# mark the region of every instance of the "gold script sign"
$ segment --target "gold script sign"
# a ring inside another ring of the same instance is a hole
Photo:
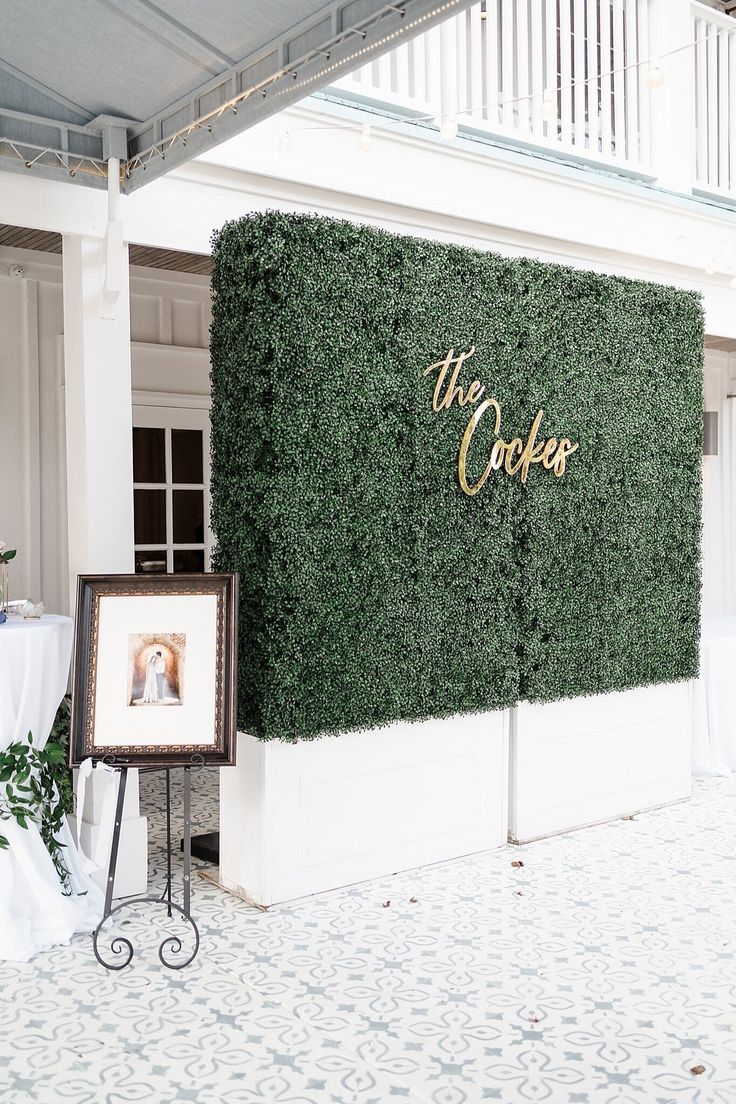
[[[521,480],[525,484],[530,465],[540,463],[558,478],[564,474],[567,458],[578,449],[579,445],[566,438],[536,441],[544,412],[542,408],[537,412],[526,440],[515,438],[507,442],[499,436],[501,423],[501,407],[495,398],[482,399],[486,388],[475,378],[464,390],[458,381],[463,364],[473,356],[475,349],[473,345],[469,351],[456,355],[452,348],[444,359],[428,366],[424,371],[425,376],[437,372],[432,401],[433,411],[438,412],[449,410],[455,402],[460,408],[477,405],[462,436],[458,458],[458,475],[460,486],[466,495],[473,496],[482,488],[492,471],[503,468],[508,475],[520,474]],[[496,437],[486,467],[476,483],[468,484],[466,469],[467,456],[473,435],[481,419],[490,408],[495,414],[494,433]]]

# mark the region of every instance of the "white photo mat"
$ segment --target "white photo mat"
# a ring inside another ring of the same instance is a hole
[[[94,725],[92,739],[94,747],[117,746],[142,747],[154,744],[169,747],[214,744],[216,738],[217,652],[217,596],[213,594],[172,595],[100,595],[99,606]],[[185,657],[182,665],[183,687],[176,708],[161,708],[159,703],[131,702],[130,637],[138,636],[148,638],[150,651],[159,642],[165,655],[172,634],[186,639]]]

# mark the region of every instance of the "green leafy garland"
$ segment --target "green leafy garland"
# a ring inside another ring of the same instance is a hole
[[[72,811],[73,803],[72,773],[67,766],[70,712],[70,699],[65,696],[57,712],[49,739],[43,749],[34,748],[32,734],[28,733],[28,743],[16,742],[0,753],[0,786],[5,788],[0,797],[0,820],[14,819],[24,830],[31,822],[38,825],[45,845],[53,862],[63,888],[64,895],[72,895],[70,875],[63,856],[63,846],[58,839],[65,815]],[[8,849],[8,839],[0,834],[0,849]]]

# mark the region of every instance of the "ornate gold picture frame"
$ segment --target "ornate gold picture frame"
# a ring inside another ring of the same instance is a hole
[[[90,757],[125,766],[232,765],[235,759],[237,643],[237,576],[233,574],[170,574],[153,578],[141,575],[79,576],[78,583],[72,695],[70,761],[73,767]]]

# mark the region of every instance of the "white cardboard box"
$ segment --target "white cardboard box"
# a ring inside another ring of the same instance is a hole
[[[221,769],[220,879],[223,885],[264,906],[501,846],[507,835],[508,713],[498,711],[354,732],[294,744],[260,741],[248,735],[238,735],[237,767]]]
[[[134,817],[122,821],[114,888],[114,898],[145,895],[147,891],[148,854],[147,819],[143,817]],[[102,841],[103,826],[82,821],[79,841],[85,854],[101,865],[92,878],[105,892],[111,840]],[[71,815],[68,819],[73,836],[76,838],[76,818]]]
[[[691,791],[691,743],[690,684],[675,683],[541,704],[521,703],[512,713],[510,759],[509,839],[521,843],[687,799]]]

